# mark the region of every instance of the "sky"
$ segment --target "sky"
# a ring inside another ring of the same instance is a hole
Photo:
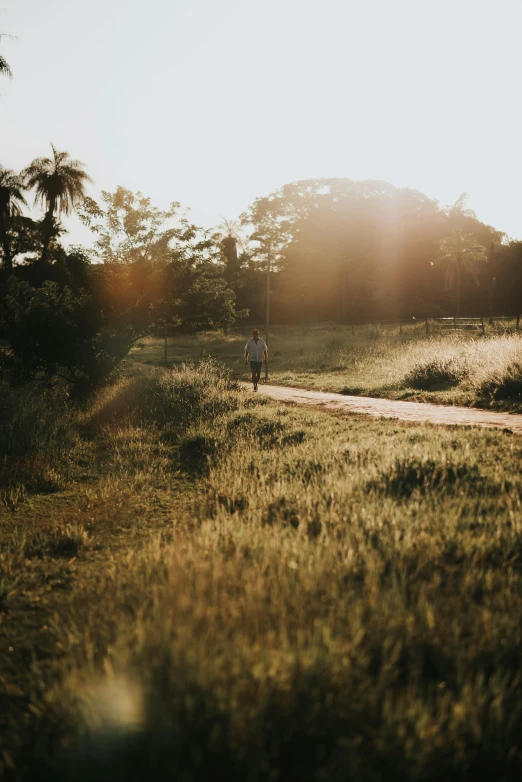
[[[465,191],[478,218],[522,240],[522,114],[520,103],[522,0],[0,0],[0,31],[17,37],[0,41],[0,51],[13,69],[14,80],[0,79],[0,164],[19,171],[35,157],[50,154],[50,142],[84,162],[94,181],[88,193],[96,198],[101,190],[113,190],[119,185],[143,192],[162,208],[175,199],[191,209],[192,220],[206,228],[236,217],[256,199],[291,181],[319,177],[378,179],[419,190],[447,205]],[[74,219],[68,222],[70,242],[89,242],[89,232]]]

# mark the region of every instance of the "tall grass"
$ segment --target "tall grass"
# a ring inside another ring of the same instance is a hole
[[[282,408],[236,389],[211,363],[170,373],[153,372],[124,382],[101,396],[87,418],[88,430],[108,455],[106,469],[122,477],[110,497],[115,514],[126,479],[138,496],[125,535],[135,528],[145,530],[137,545],[110,555],[106,568],[93,558],[93,569],[78,576],[78,586],[54,631],[62,656],[59,676],[48,680],[27,719],[28,740],[21,765],[27,778],[46,772],[49,779],[129,780],[177,778],[189,781],[212,780],[440,780],[511,779],[522,771],[522,575],[519,564],[522,541],[522,481],[518,467],[522,446],[505,432],[455,430],[351,419]],[[170,526],[146,538],[158,491],[173,507]],[[180,487],[193,486],[185,501],[176,498]],[[37,666],[33,676],[46,677],[48,668]]]
[[[3,381],[0,385],[0,501],[11,505],[23,497],[27,489],[34,489],[51,491],[61,486],[65,478],[67,457],[76,439],[75,425],[66,395],[58,389],[49,389],[34,383],[13,389]]]
[[[270,377],[273,382],[355,394],[396,398],[426,399],[448,403],[510,408],[516,410],[522,407],[522,341],[519,335],[507,333],[501,325],[495,326],[488,335],[452,332],[426,337],[424,324],[402,328],[376,325],[360,327],[353,333],[350,327],[330,325],[300,327],[275,327],[270,340]],[[236,335],[214,335],[194,337],[178,337],[170,340],[169,351],[170,361],[175,364],[191,357],[211,355],[225,363],[235,376],[249,379],[242,360],[244,340]],[[144,349],[133,354],[137,359],[153,363],[162,360],[162,346],[158,341],[148,340]]]

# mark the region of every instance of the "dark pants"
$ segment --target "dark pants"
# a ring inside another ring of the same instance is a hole
[[[258,361],[250,361],[250,365],[252,374],[252,381],[255,385],[258,383],[260,378],[262,366],[262,362]]]

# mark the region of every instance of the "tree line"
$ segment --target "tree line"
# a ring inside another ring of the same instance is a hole
[[[519,314],[522,307],[522,242],[507,240],[503,233],[482,222],[467,208],[465,192],[451,207],[445,207],[417,191],[397,187],[385,182],[331,178],[300,181],[288,184],[268,196],[257,199],[242,218],[260,250],[249,249],[233,262],[240,281],[243,268],[251,277],[252,261],[270,249],[274,268],[271,309],[275,321],[288,323],[338,319],[346,323],[384,319],[448,316],[487,316]],[[262,312],[250,296],[251,286],[241,290],[239,281],[237,293],[240,306],[248,307],[259,318]],[[262,273],[261,262],[255,268]]]
[[[266,269],[271,258],[271,309],[274,322],[293,323],[328,320],[350,323],[376,319],[472,315],[519,314],[521,306],[522,242],[507,241],[502,233],[480,221],[466,206],[465,193],[449,208],[416,191],[382,182],[331,178],[293,182],[258,200],[237,220],[225,220],[212,231],[195,225],[177,201],[160,210],[147,196],[119,187],[112,193],[103,190],[98,201],[85,194],[91,180],[84,164],[52,146],[52,155],[35,159],[20,173],[0,167],[0,328],[8,348],[2,352],[3,366],[17,378],[62,376],[79,393],[106,380],[141,336],[159,332],[166,326],[188,332],[230,327],[241,317],[262,322],[266,300]],[[93,234],[93,247],[64,247],[64,219],[74,211]],[[39,216],[28,214],[31,194]]]

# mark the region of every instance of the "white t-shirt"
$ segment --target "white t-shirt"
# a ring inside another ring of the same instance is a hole
[[[265,341],[260,337],[257,342],[252,338],[248,340],[245,346],[245,352],[249,352],[249,360],[252,361],[262,362],[264,357],[264,352],[268,350]]]

